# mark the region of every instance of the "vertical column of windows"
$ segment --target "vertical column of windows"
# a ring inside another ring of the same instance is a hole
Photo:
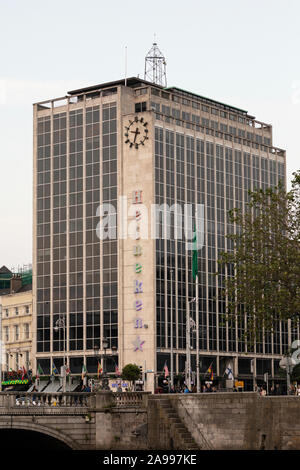
[[[36,241],[37,251],[37,352],[50,352],[50,239],[51,227],[50,220],[51,198],[51,119],[49,115],[38,119],[37,128],[37,187],[36,192],[37,204],[36,221],[37,237]]]
[[[267,159],[263,157],[262,156],[260,160],[261,162],[261,188],[264,190],[268,188],[269,186],[269,163]]]
[[[85,176],[85,201],[86,223],[85,231],[86,241],[86,342],[86,349],[92,349],[96,346],[100,346],[100,265],[100,241],[97,235],[96,230],[99,219],[96,215],[100,201],[100,106],[94,106],[86,108],[86,153]],[[105,173],[109,173],[109,167],[104,166]]]
[[[214,148],[214,144],[206,141],[206,167],[207,189],[207,237],[208,269],[208,302],[209,324],[209,350],[217,350],[216,323],[216,281],[214,273],[216,272],[216,255],[215,236],[216,232],[215,223],[215,167]]]
[[[175,223],[174,212],[170,210],[169,220],[169,236],[166,242],[166,261],[165,270],[167,278],[167,295],[166,304],[168,309],[167,314],[167,322],[168,328],[167,327],[168,347],[170,347],[171,328],[173,328],[173,347],[176,342],[176,324],[175,279],[175,243],[174,235]],[[171,209],[173,204],[175,203],[175,189],[174,185],[175,181],[174,154],[175,156],[174,145],[174,133],[167,130],[165,131],[166,147],[166,204]],[[172,310],[173,325],[171,325],[171,280],[170,269],[173,268],[173,283],[172,287],[173,297]]]
[[[52,227],[53,239],[53,255],[52,262],[53,284],[52,288],[53,308],[53,324],[55,325],[60,313],[65,315],[67,294],[66,289],[67,284],[66,267],[67,250],[66,246],[67,212],[67,162],[67,142],[66,113],[53,114],[53,223]],[[53,330],[53,351],[64,351],[63,336],[60,331]]]
[[[270,158],[269,163],[269,186],[271,187],[275,187],[277,184],[277,164],[275,160],[271,160]]]
[[[283,186],[285,182],[285,167],[283,163],[278,162],[277,166],[278,178],[278,184],[280,181]]]
[[[260,174],[259,157],[254,155],[252,155],[252,189],[253,191],[258,188],[260,187]]]
[[[103,105],[102,114],[102,147],[103,157],[102,194],[102,200],[103,204],[110,203],[113,209],[114,216],[112,215],[110,227],[115,231],[115,239],[107,239],[103,240],[103,336],[109,341],[109,347],[118,346],[118,284],[117,280],[118,266],[117,220],[117,123],[116,114],[117,110],[116,103],[108,103]]]
[[[225,156],[226,178],[226,231],[228,235],[234,233],[234,226],[230,222],[228,218],[228,211],[235,207],[234,194],[234,184],[233,161],[232,148],[225,147]],[[236,326],[234,321],[230,320],[227,325],[228,347],[228,351],[235,351],[235,342]],[[233,240],[227,239],[226,242],[227,246],[227,250],[229,251],[234,249],[234,244]],[[227,266],[227,271],[226,275],[229,276],[234,274],[232,265]]]
[[[178,303],[178,348],[182,349],[186,347],[186,337],[185,333],[186,317],[186,267],[186,256],[185,241],[181,239],[177,241],[177,281]],[[184,135],[176,133],[176,186],[177,202],[183,209],[185,202],[185,176],[184,153]]]
[[[243,209],[244,195],[243,177],[242,158],[242,153],[236,149],[234,152],[234,169],[235,191],[235,207],[236,207],[242,210]],[[243,337],[245,329],[245,321],[242,312],[237,319],[237,350],[242,353],[245,349],[245,344],[243,340]],[[238,234],[239,228],[237,225],[235,229]],[[243,311],[243,306],[241,305],[239,310]]]
[[[70,145],[69,168],[69,313],[69,334],[70,342],[69,344],[70,350],[83,350],[83,112],[82,109],[71,111],[69,117],[69,135]]]
[[[158,236],[156,240],[156,325],[157,347],[159,348],[166,347],[165,338],[166,329],[165,318],[165,274],[164,267],[165,263],[164,256],[164,241],[160,236],[163,232],[163,216],[156,219],[156,229]],[[155,202],[158,206],[164,203],[164,166],[163,143],[163,129],[159,128],[155,128]]]
[[[194,229],[195,211],[196,198],[195,185],[196,172],[195,169],[195,139],[190,136],[186,136],[186,203],[191,206],[192,210],[191,213],[192,219],[185,222],[188,222],[187,226],[190,233],[187,233],[188,238],[187,242],[191,243]],[[188,280],[188,301],[196,296],[195,290],[195,282],[193,278],[192,271],[192,250],[186,251],[186,256],[188,260],[187,278]],[[190,303],[190,314],[192,318],[195,318],[195,303]],[[196,335],[191,334],[191,344],[194,349],[196,348]]]
[[[206,296],[207,273],[206,272],[206,249],[205,244],[198,254],[199,291],[199,349],[207,349],[207,319]],[[204,141],[197,139],[196,142],[197,174],[197,196],[198,204],[203,204],[205,207],[205,145]],[[205,219],[205,226],[207,226],[207,222]],[[206,233],[206,228],[203,232]]]
[[[275,327],[275,330],[273,335],[274,347],[274,354],[283,354],[287,344],[287,326],[281,325],[283,322],[278,321]],[[277,164],[278,178],[278,183],[280,182],[283,186],[285,183],[285,165],[282,163],[278,162]],[[296,329],[294,325],[294,331],[292,328],[292,339],[293,337],[293,330],[296,335],[295,339],[297,339],[298,338],[297,333],[297,327]]]
[[[225,180],[224,173],[224,149],[222,146],[216,145],[216,200],[217,238],[218,259],[220,257],[221,253],[225,248],[225,240],[224,236],[225,232],[224,199],[224,184]],[[217,290],[218,297],[217,301],[218,303],[219,337],[219,350],[226,351],[226,325],[224,321],[225,307],[225,302],[222,295],[219,291],[224,288],[225,272],[224,266],[222,267],[222,271],[218,277],[218,291]]]
[[[249,191],[251,191],[251,158],[249,153],[244,152],[243,155],[244,165],[243,163],[244,173],[244,206],[249,200]]]

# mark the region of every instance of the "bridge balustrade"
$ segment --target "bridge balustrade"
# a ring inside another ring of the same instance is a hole
[[[69,407],[83,407],[91,409],[98,407],[124,408],[146,408],[149,392],[124,392],[120,393],[116,392],[65,392],[5,392],[0,392],[0,409],[15,409],[46,407],[50,408]]]
[[[114,405],[117,407],[143,407],[144,401],[144,400],[147,396],[150,393],[144,392],[115,392],[114,394],[113,392],[113,397]]]
[[[65,393],[59,392],[55,393],[55,392],[50,393],[44,392],[0,392],[0,408],[38,407],[71,407],[78,406],[91,408],[95,406],[95,393],[75,392],[69,392]]]

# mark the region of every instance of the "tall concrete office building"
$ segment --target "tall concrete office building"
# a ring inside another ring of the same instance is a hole
[[[244,380],[247,388],[252,388],[253,376],[261,380],[265,371],[273,376],[277,374],[279,360],[296,333],[281,322],[275,334],[262,336],[252,353],[242,339],[243,324],[230,327],[221,320],[226,305],[218,294],[225,277],[214,277],[219,252],[229,247],[226,236],[232,229],[227,216],[228,209],[245,206],[249,189],[272,186],[281,181],[285,184],[285,151],[273,146],[272,126],[259,121],[246,111],[175,87],[167,88],[135,77],[67,92],[65,97],[34,104],[34,322],[36,359],[46,373],[61,365],[65,348],[71,373],[80,373],[83,362],[89,372],[96,372],[95,348],[108,357],[107,366],[112,373],[116,363],[121,370],[125,364],[134,363],[149,371],[146,380],[146,389],[153,390],[155,374],[162,373],[165,363],[170,370],[171,336],[173,340],[174,373],[182,373],[185,368],[187,303],[195,296],[195,285],[192,275],[192,251],[186,251],[186,239],[174,236],[174,227],[177,223],[172,213],[169,236],[154,236],[150,216],[153,205],[202,205],[204,209],[204,232],[203,247],[199,252],[199,328],[200,372],[205,373],[211,364],[215,377],[223,377],[227,359],[231,359],[235,377]],[[53,330],[60,315],[65,319],[66,330]],[[192,335],[192,370],[195,371],[195,336]],[[165,218],[156,222],[156,227],[164,230],[166,222]],[[190,302],[190,314],[195,319],[195,304]],[[102,230],[105,219],[111,232]],[[103,349],[103,338],[108,341],[108,349]],[[173,322],[173,335],[171,335],[171,307]]]

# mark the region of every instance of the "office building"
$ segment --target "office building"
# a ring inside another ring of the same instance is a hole
[[[65,348],[71,373],[80,373],[84,362],[88,371],[95,373],[97,369],[95,350],[108,357],[107,366],[112,373],[117,363],[120,370],[125,364],[135,363],[147,371],[146,389],[153,390],[157,374],[162,372],[165,364],[170,368],[171,327],[170,322],[172,304],[174,365],[175,374],[183,373],[185,369],[187,302],[195,296],[195,284],[192,277],[192,250],[186,251],[186,238],[174,236],[175,218],[171,215],[170,236],[154,236],[150,215],[154,204],[204,206],[204,245],[199,252],[199,310],[200,366],[202,374],[212,365],[215,377],[223,377],[227,359],[233,360],[234,375],[252,387],[253,374],[260,380],[266,371],[273,376],[277,373],[279,361],[295,333],[283,322],[274,334],[262,337],[251,354],[242,339],[243,324],[230,327],[221,320],[225,305],[219,294],[224,278],[214,276],[219,252],[229,247],[226,236],[232,229],[227,216],[228,209],[245,206],[250,188],[274,186],[281,180],[285,185],[285,151],[273,145],[272,126],[259,121],[245,110],[174,87],[165,87],[137,78],[129,78],[70,91],[63,97],[34,104],[34,280],[33,284],[35,348],[36,359],[46,373],[51,372],[53,360],[57,369],[61,365]],[[100,223],[107,215],[111,232],[109,236],[102,233]],[[53,328],[60,317],[65,320],[65,336]],[[192,338],[192,370],[195,370],[195,337]],[[166,219],[156,221],[156,229],[166,229]],[[104,351],[102,344],[103,338],[108,339],[108,348]],[[190,303],[191,316],[195,316],[195,305]],[[123,215],[127,212],[127,226]]]

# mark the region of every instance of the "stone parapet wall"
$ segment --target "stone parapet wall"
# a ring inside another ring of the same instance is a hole
[[[204,437],[210,448],[218,450],[256,450],[263,449],[267,450],[278,449],[300,449],[300,397],[294,396],[262,397],[252,392],[235,393],[183,394],[169,395],[171,403],[199,446],[205,448]],[[160,442],[165,438],[159,436],[160,431],[158,426],[156,439]],[[160,399],[154,396],[148,401]]]

